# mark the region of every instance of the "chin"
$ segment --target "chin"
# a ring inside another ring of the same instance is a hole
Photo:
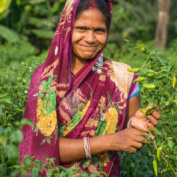
[[[95,58],[98,54],[100,52],[94,51],[96,52],[88,52],[82,55],[84,60],[84,58],[87,59],[91,59]]]

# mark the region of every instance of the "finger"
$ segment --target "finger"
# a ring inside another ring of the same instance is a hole
[[[151,113],[152,116],[157,119],[160,119],[161,114],[159,112],[155,111]]]
[[[142,134],[146,134],[147,135],[153,140],[155,137],[154,136],[147,133],[146,132],[135,129],[134,128],[133,134],[134,132],[135,137],[134,135],[133,139],[136,138],[135,136],[142,136]]]
[[[137,151],[137,149],[133,147],[130,147],[129,152],[133,153]]]
[[[160,114],[161,114],[161,110],[158,106],[156,111]]]
[[[135,140],[132,144],[132,148],[133,146],[134,148],[139,149],[143,147],[143,143],[137,142]]]
[[[150,131],[151,133],[155,127],[152,123],[147,123],[146,128],[147,129],[147,125]],[[148,131],[149,130],[147,130],[147,131]]]
[[[147,122],[150,123],[154,126],[156,126],[158,123],[158,118],[157,120],[154,116],[150,115],[148,115],[146,116],[149,121]]]
[[[136,135],[133,139],[134,141],[140,143],[140,144],[145,143],[143,144],[147,143],[147,140],[144,136],[140,135]]]

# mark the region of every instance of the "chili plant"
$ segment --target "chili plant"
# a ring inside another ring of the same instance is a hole
[[[133,44],[128,44],[136,50],[140,50],[145,57],[141,59],[144,60],[142,67],[129,69],[130,72],[135,72],[139,75],[138,79],[134,80],[134,82],[139,82],[141,89],[141,97],[142,107],[147,107],[146,110],[141,110],[146,116],[158,108],[159,107],[161,110],[161,117],[157,127],[151,133],[147,125],[147,131],[155,136],[155,140],[150,140],[147,135],[149,146],[144,147],[149,150],[149,156],[151,157],[153,169],[156,176],[177,176],[177,113],[176,109],[177,105],[177,89],[176,80],[177,70],[175,64],[171,65],[166,61],[162,60],[159,56],[159,53],[155,51],[149,51],[142,46]],[[151,103],[154,105],[147,106]],[[133,58],[135,58],[135,54]]]

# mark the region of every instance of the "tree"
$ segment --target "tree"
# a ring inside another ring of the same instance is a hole
[[[155,47],[158,48],[162,49],[162,51],[165,51],[166,44],[167,38],[167,28],[169,20],[169,12],[170,8],[171,0],[158,0],[159,6],[159,10],[158,21],[156,30],[155,41]]]

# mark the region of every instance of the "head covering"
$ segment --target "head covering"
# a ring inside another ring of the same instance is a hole
[[[67,0],[64,10],[52,41],[47,59],[43,64],[38,67],[33,74],[28,94],[28,98],[23,118],[34,120],[34,127],[26,126],[22,129],[24,136],[23,142],[19,145],[20,157],[20,163],[23,159],[24,155],[36,156],[34,157],[39,160],[45,157],[56,159],[55,164],[59,166],[59,140],[58,136],[77,139],[86,136],[92,137],[112,133],[123,128],[126,114],[126,109],[129,92],[135,85],[131,86],[133,75],[127,71],[128,66],[123,64],[112,62],[104,57],[101,73],[96,72],[92,69],[96,62],[99,58],[102,50],[94,59],[90,60],[72,79],[70,63],[72,47],[72,43],[71,41],[76,10],[80,0]],[[100,168],[109,174],[117,156],[115,152],[108,152],[94,157],[94,161],[83,161],[80,166],[80,162],[67,165],[64,167],[76,166],[91,173],[100,171]],[[111,13],[112,15],[112,5],[110,0],[106,0]],[[88,164],[85,169],[83,163]]]

